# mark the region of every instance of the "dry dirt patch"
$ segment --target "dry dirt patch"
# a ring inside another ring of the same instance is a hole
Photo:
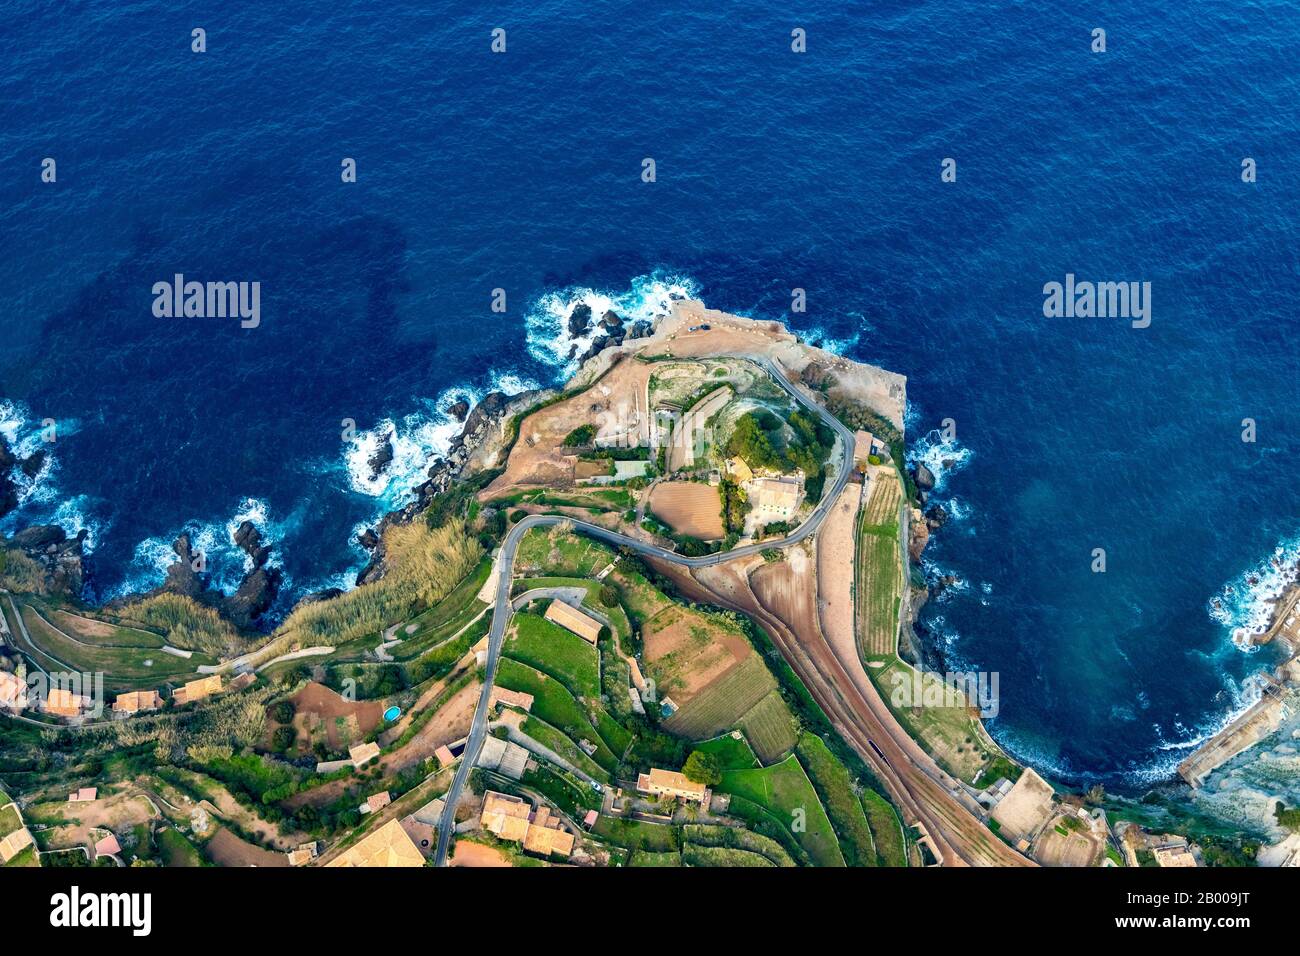
[[[650,494],[649,505],[655,517],[667,524],[679,533],[686,534],[706,541],[720,539],[724,533],[721,518],[721,502],[717,488],[699,482],[675,481],[656,484]]]
[[[207,852],[218,865],[224,867],[288,867],[288,859],[285,853],[271,851],[246,842],[224,827],[219,827],[206,845]]]
[[[499,849],[474,842],[461,841],[455,844],[454,852],[449,865],[453,867],[511,867],[512,865],[508,857]]]
[[[716,626],[701,615],[679,607],[671,607],[662,611],[647,623],[643,632],[646,662],[651,674],[657,681],[660,696],[670,695],[681,707],[751,654],[752,650],[743,637]]]
[[[560,488],[572,487],[574,478],[573,449],[562,446],[564,438],[580,425],[593,424],[598,427],[597,441],[618,438],[626,445],[646,444],[648,418],[645,413],[646,388],[652,368],[640,361],[622,360],[589,389],[571,398],[535,412],[521,422],[519,436],[508,458],[505,471],[477,496],[482,502],[518,489],[545,486]],[[625,436],[620,433],[630,426],[632,431]]]
[[[362,739],[380,723],[385,706],[382,701],[350,702],[329,688],[314,682],[306,685],[291,699],[295,708],[294,724],[298,731],[300,748],[309,749],[319,739],[324,739],[331,750],[341,750]]]

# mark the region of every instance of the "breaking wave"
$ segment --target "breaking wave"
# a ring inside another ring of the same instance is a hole
[[[567,378],[577,370],[580,358],[600,333],[599,322],[606,312],[613,311],[622,318],[625,327],[639,321],[649,322],[651,326],[670,312],[675,300],[698,297],[699,286],[691,277],[656,270],[650,274],[634,278],[628,290],[618,293],[576,286],[545,293],[532,304],[525,315],[526,347],[535,360],[554,369],[556,380]],[[569,330],[569,320],[577,306],[585,304],[592,310],[592,327],[584,333],[574,334]]]

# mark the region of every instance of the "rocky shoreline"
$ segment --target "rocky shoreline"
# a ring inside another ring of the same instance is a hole
[[[411,501],[386,515],[358,536],[358,541],[370,554],[370,560],[355,578],[358,586],[379,580],[387,570],[383,539],[387,527],[412,522],[455,483],[501,465],[514,438],[507,426],[517,415],[559,393],[550,387],[509,395],[499,391],[490,392],[472,407],[462,399],[448,409],[463,426],[444,454],[432,460]],[[244,522],[236,532],[235,543],[248,555],[250,567],[234,593],[228,596],[213,586],[201,554],[195,551],[189,535],[182,533],[171,546],[177,557],[159,587],[112,601],[108,607],[118,610],[134,602],[164,593],[180,594],[218,611],[240,630],[261,630],[283,584],[283,572],[270,564],[271,550],[251,522]],[[19,531],[10,543],[44,568],[48,589],[81,601],[90,573],[84,551],[85,531],[70,539],[61,527],[38,525]],[[567,332],[575,338],[592,337],[580,355],[576,342],[568,355],[580,365],[574,379],[599,371],[600,363],[591,361],[626,341],[654,335],[654,325],[645,319],[629,322],[612,310],[597,318],[588,304],[578,303],[567,317]],[[46,457],[43,451],[20,462],[0,438],[0,518],[17,507],[17,490],[10,477],[16,464],[29,477],[39,473]],[[381,476],[394,461],[393,433],[388,433],[367,461],[373,479]],[[305,595],[299,604],[331,599],[344,592],[331,588]]]
[[[957,583],[957,578],[951,575],[943,575],[932,581],[908,580],[909,598],[906,605],[906,613],[900,633],[900,656],[915,666],[940,671],[948,669],[944,651],[933,641],[926,625],[919,620],[926,603]],[[909,526],[908,553],[912,565],[918,564],[925,548],[933,535],[942,529],[952,517],[941,502],[931,502],[931,496],[937,483],[935,476],[925,464],[917,462],[907,470],[916,487],[920,508],[913,508]],[[952,462],[944,462],[944,467],[951,467]]]

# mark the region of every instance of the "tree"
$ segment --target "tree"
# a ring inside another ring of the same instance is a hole
[[[683,768],[683,774],[691,781],[711,786],[720,783],[722,778],[720,765],[716,756],[695,749],[688,757]]]
[[[273,705],[271,714],[273,719],[280,724],[288,724],[293,720],[295,713],[295,708],[292,702],[288,699],[279,701]]]
[[[617,589],[610,584],[606,583],[601,586],[599,593],[599,601],[604,607],[612,608],[618,605],[619,601],[618,593]]]
[[[568,434],[563,441],[563,445],[569,447],[585,446],[591,443],[596,434],[596,428],[594,424],[589,423],[577,427]]]

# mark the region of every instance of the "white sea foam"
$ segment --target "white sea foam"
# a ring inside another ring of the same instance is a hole
[[[1300,537],[1281,542],[1271,555],[1227,583],[1207,605],[1207,610],[1211,617],[1231,633],[1235,646],[1246,653],[1258,650],[1258,646],[1251,643],[1250,636],[1264,633],[1269,624],[1277,601],[1288,589],[1296,584],[1300,567]]]
[[[292,534],[299,521],[297,513],[284,519],[276,519],[266,501],[246,496],[232,511],[229,517],[203,522],[192,519],[172,533],[147,538],[137,543],[127,574],[122,582],[107,595],[111,599],[150,589],[162,583],[170,566],[178,560],[171,544],[183,533],[189,535],[192,552],[204,554],[212,586],[228,595],[233,594],[245,574],[253,569],[253,561],[235,542],[235,535],[242,522],[249,521],[259,531],[264,545],[280,545]],[[274,547],[267,566],[282,567],[282,548]],[[286,576],[281,589],[287,591],[293,583]]]
[[[948,438],[938,429],[933,429],[911,444],[907,455],[908,461],[914,464],[923,464],[934,476],[935,480],[934,495],[944,492],[949,477],[965,468],[974,456],[974,451],[961,445],[956,438]]]
[[[578,366],[578,359],[603,331],[599,324],[606,311],[613,311],[623,318],[625,328],[640,320],[654,323],[669,313],[674,300],[698,296],[698,284],[688,277],[657,271],[649,275],[634,277],[628,290],[618,293],[576,286],[545,293],[530,306],[525,316],[526,340],[529,353],[538,361],[555,369],[557,380],[571,376]],[[585,333],[574,335],[569,332],[569,318],[581,303],[590,307],[592,315],[591,328]]]
[[[40,468],[34,476],[29,477],[16,467],[9,473],[16,492],[18,506],[8,523],[16,521],[16,513],[26,508],[48,505],[58,499],[57,476],[59,465],[55,454],[58,439],[74,435],[80,426],[75,419],[61,420],[56,423],[55,442],[46,441],[45,422],[33,419],[27,406],[19,402],[0,399],[0,434],[18,460],[23,460],[43,450],[45,457]],[[44,516],[41,520],[51,523],[63,523]]]
[[[445,389],[436,399],[423,401],[420,408],[397,419],[385,418],[368,430],[360,430],[345,447],[343,455],[349,486],[356,492],[378,499],[382,507],[380,515],[400,507],[410,500],[415,488],[425,481],[428,467],[432,460],[446,453],[463,426],[449,411],[457,401],[464,401],[472,407],[489,391],[498,391],[510,395],[537,388],[537,382],[515,371],[500,371],[492,373],[486,390],[464,385]],[[393,459],[378,475],[373,475],[369,460],[380,447],[386,436],[391,436]]]

